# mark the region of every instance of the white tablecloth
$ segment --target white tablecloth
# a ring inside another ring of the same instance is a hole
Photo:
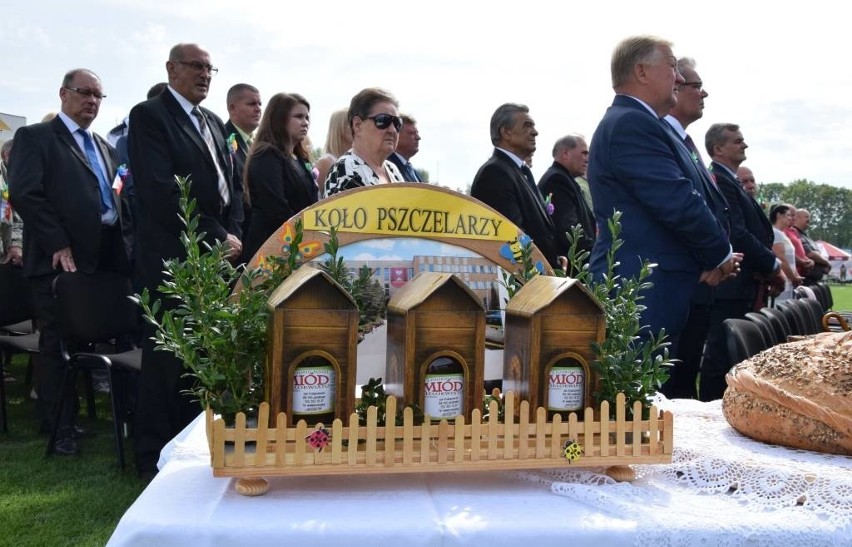
[[[268,494],[253,499],[236,494],[231,478],[213,478],[201,416],[163,450],[160,473],[126,512],[110,540],[109,546],[297,545],[301,546],[417,546],[484,545],[490,547],[528,545],[532,547],[660,545],[780,546],[852,546],[852,494],[852,459],[761,445],[737,434],[724,423],[718,403],[703,404],[692,401],[661,401],[675,413],[675,461],[670,465],[636,466],[640,478],[632,484],[617,484],[596,471],[569,466],[565,471],[475,472],[272,478]]]

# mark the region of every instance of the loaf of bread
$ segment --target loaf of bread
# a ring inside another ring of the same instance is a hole
[[[844,455],[852,455],[852,348],[852,332],[822,333],[804,340],[777,345],[733,367],[726,377],[728,387],[723,398],[722,407],[725,418],[734,429],[756,440],[790,447]]]

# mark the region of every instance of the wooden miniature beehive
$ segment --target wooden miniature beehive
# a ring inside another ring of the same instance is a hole
[[[285,412],[290,420],[309,419],[312,414],[325,414],[322,419],[328,423],[335,417],[344,418],[354,411],[359,313],[357,305],[349,293],[324,272],[305,264],[274,290],[269,299],[270,319],[268,330],[266,389],[267,400],[275,414]],[[332,397],[334,416],[318,411],[327,407],[327,396]],[[331,395],[326,388],[330,382],[334,391]]]
[[[589,365],[594,357],[590,345],[604,340],[605,332],[605,317],[603,307],[585,286],[575,279],[539,275],[527,282],[506,305],[504,344],[503,391],[516,393],[521,400],[528,400],[531,408],[545,407],[550,412],[568,413],[592,406],[591,395],[597,378]],[[582,371],[582,386],[578,384]]]
[[[472,410],[481,406],[483,391],[485,336],[485,311],[482,301],[461,279],[450,273],[422,272],[410,281],[393,296],[387,307],[387,348],[385,389],[388,394],[397,396],[405,404],[416,404],[433,418],[460,415],[469,416]],[[441,373],[442,367],[451,372]],[[455,383],[461,378],[463,386]]]

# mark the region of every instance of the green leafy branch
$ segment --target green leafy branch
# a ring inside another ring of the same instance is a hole
[[[197,202],[190,197],[190,179],[185,177],[175,177],[180,193],[180,218],[184,228],[180,238],[186,254],[185,259],[171,259],[164,262],[165,278],[157,290],[162,299],[154,300],[147,289],[133,299],[141,306],[145,320],[154,327],[153,337],[157,350],[171,352],[185,365],[187,375],[196,380],[188,392],[204,406],[226,416],[254,408],[263,399],[263,388],[268,311],[267,302],[269,293],[298,267],[298,247],[302,233],[301,225],[297,224],[296,235],[285,257],[274,257],[268,270],[253,269],[239,270],[228,261],[228,246],[225,242],[207,243],[205,232],[199,232],[199,217],[196,213]],[[232,289],[239,282],[243,288],[232,295]]]
[[[386,393],[382,382],[382,378],[370,378],[367,383],[361,386],[362,397],[356,404],[355,410],[358,416],[360,425],[367,425],[367,411],[370,406],[377,407],[377,423],[385,423],[386,419],[386,404],[388,395]],[[414,417],[414,425],[422,424],[424,417],[422,409],[417,404],[407,405],[412,408]],[[403,425],[403,417],[404,407],[397,409],[396,415],[394,420],[396,425]]]

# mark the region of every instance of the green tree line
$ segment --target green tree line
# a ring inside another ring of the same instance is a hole
[[[804,179],[799,179],[789,183],[769,183],[759,185],[758,199],[765,207],[767,214],[771,206],[777,203],[788,203],[798,208],[807,209],[811,215],[811,223],[807,234],[814,240],[824,240],[838,247],[847,248],[852,247],[852,190],[825,184],[820,184]]]

